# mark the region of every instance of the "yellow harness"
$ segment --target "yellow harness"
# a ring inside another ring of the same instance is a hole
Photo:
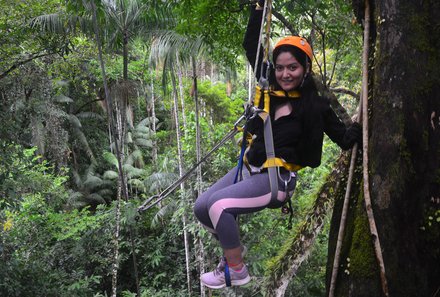
[[[294,91],[287,92],[280,90],[270,90],[262,88],[257,85],[254,100],[254,107],[258,109],[260,105],[261,99],[263,99],[264,106],[262,110],[259,110],[258,114],[262,119],[265,123],[270,119],[268,119],[270,108],[270,96],[281,97],[287,97],[291,99],[297,99],[301,97],[300,92]],[[292,172],[297,171],[304,167],[299,165],[287,162],[280,158],[273,156],[268,156],[266,160],[261,167],[262,168],[282,167]],[[273,139],[266,139],[266,136],[264,141],[271,141],[272,143],[271,145],[273,150],[273,143]],[[263,129],[271,129],[271,126],[265,124]],[[245,156],[244,161],[247,167],[249,168],[249,164]],[[251,137],[248,138],[249,147],[253,139]],[[265,130],[265,136],[268,134]]]

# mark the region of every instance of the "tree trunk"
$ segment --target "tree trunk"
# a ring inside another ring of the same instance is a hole
[[[183,77],[182,70],[182,66],[180,63],[180,62],[177,52],[176,54],[176,65],[178,76],[179,94],[182,112],[182,118],[185,136],[186,136],[187,130],[187,125],[185,107],[184,94]]]
[[[177,85],[174,73],[171,73],[172,85],[173,89],[174,109],[174,118],[176,129],[176,134],[178,154],[179,172],[179,177],[182,177],[184,175],[183,168],[183,164],[184,160],[181,145],[181,139],[179,119],[179,113]],[[182,219],[183,227],[184,241],[186,266],[187,278],[187,287],[189,296],[191,296],[191,281],[189,265],[190,260],[189,251],[189,247],[188,232],[186,227],[187,223],[186,207],[187,203],[186,202],[185,187],[183,181],[180,185],[181,191],[181,199],[183,199],[183,207],[185,208]]]
[[[120,230],[121,208],[121,197],[122,189],[120,180],[118,180],[117,191],[117,198],[115,210],[115,229],[113,239],[113,250],[112,273],[112,290],[111,297],[117,297],[117,279],[119,267],[119,252]]]
[[[191,58],[193,73],[193,95],[195,107],[196,133],[196,162],[199,163],[201,159],[201,137],[199,117],[198,87],[197,86],[197,74],[196,61],[194,57]],[[197,262],[199,266],[199,271],[201,275],[205,272],[204,259],[204,248],[201,236],[197,236]],[[202,170],[201,166],[198,166],[197,171],[196,194],[196,198],[200,195],[202,191],[201,187],[202,183]],[[200,296],[202,297],[206,296],[204,287],[202,283],[200,283]],[[202,228],[199,223],[198,231]]]
[[[370,188],[373,209],[385,265],[386,276],[390,296],[427,297],[440,296],[440,237],[438,225],[440,198],[439,164],[440,158],[440,101],[438,97],[440,90],[440,53],[438,49],[440,32],[440,3],[436,1],[417,1],[385,0],[370,3],[373,11],[370,57],[370,76],[369,135],[368,144]],[[339,275],[335,296],[377,297],[383,295],[379,272],[367,218],[363,196],[359,194],[351,203],[349,219],[342,249],[342,271]],[[336,204],[333,216],[329,247],[329,264],[333,255],[341,207]],[[363,18],[363,1],[352,1],[359,20]]]
[[[154,82],[154,75],[151,80],[151,119],[152,117],[151,127],[153,135],[156,135],[156,116],[155,103]],[[152,157],[154,169],[157,165],[158,155],[158,151],[156,137],[153,138]]]

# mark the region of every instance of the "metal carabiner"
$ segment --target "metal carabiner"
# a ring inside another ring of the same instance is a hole
[[[286,194],[287,196],[288,190],[288,184],[292,179],[292,175],[290,170],[289,173],[289,178],[286,180],[285,180],[281,177],[280,168],[282,167],[277,167],[278,177],[280,180],[284,182],[284,191]]]

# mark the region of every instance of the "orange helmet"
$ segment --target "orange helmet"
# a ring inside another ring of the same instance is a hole
[[[298,48],[304,52],[310,59],[310,61],[313,61],[313,53],[312,49],[310,45],[305,38],[304,38],[297,36],[289,36],[282,39],[275,45],[275,49],[280,46],[283,45],[289,45],[294,46]]]

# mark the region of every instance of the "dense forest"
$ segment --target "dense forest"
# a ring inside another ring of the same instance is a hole
[[[155,0],[1,0],[0,13],[0,296],[273,296],[440,297],[440,50],[440,4],[436,1],[357,1],[333,0],[273,1],[270,38],[274,41],[287,34],[307,36],[314,48],[313,72],[321,93],[327,96],[338,115],[346,123],[357,120],[364,125],[363,147],[345,152],[325,138],[321,167],[301,169],[292,202],[294,212],[292,228],[288,226],[289,218],[276,208],[239,217],[252,282],[245,286],[212,291],[200,286],[199,275],[216,267],[222,249],[194,218],[193,205],[198,194],[236,165],[239,152],[239,134],[205,157],[233,128],[257,84],[241,45],[252,1],[236,0],[161,1]],[[168,195],[146,211],[137,211],[146,200],[165,191]],[[345,236],[338,238],[344,223]],[[170,192],[169,186],[182,179]],[[351,184],[351,193],[345,190]]]

